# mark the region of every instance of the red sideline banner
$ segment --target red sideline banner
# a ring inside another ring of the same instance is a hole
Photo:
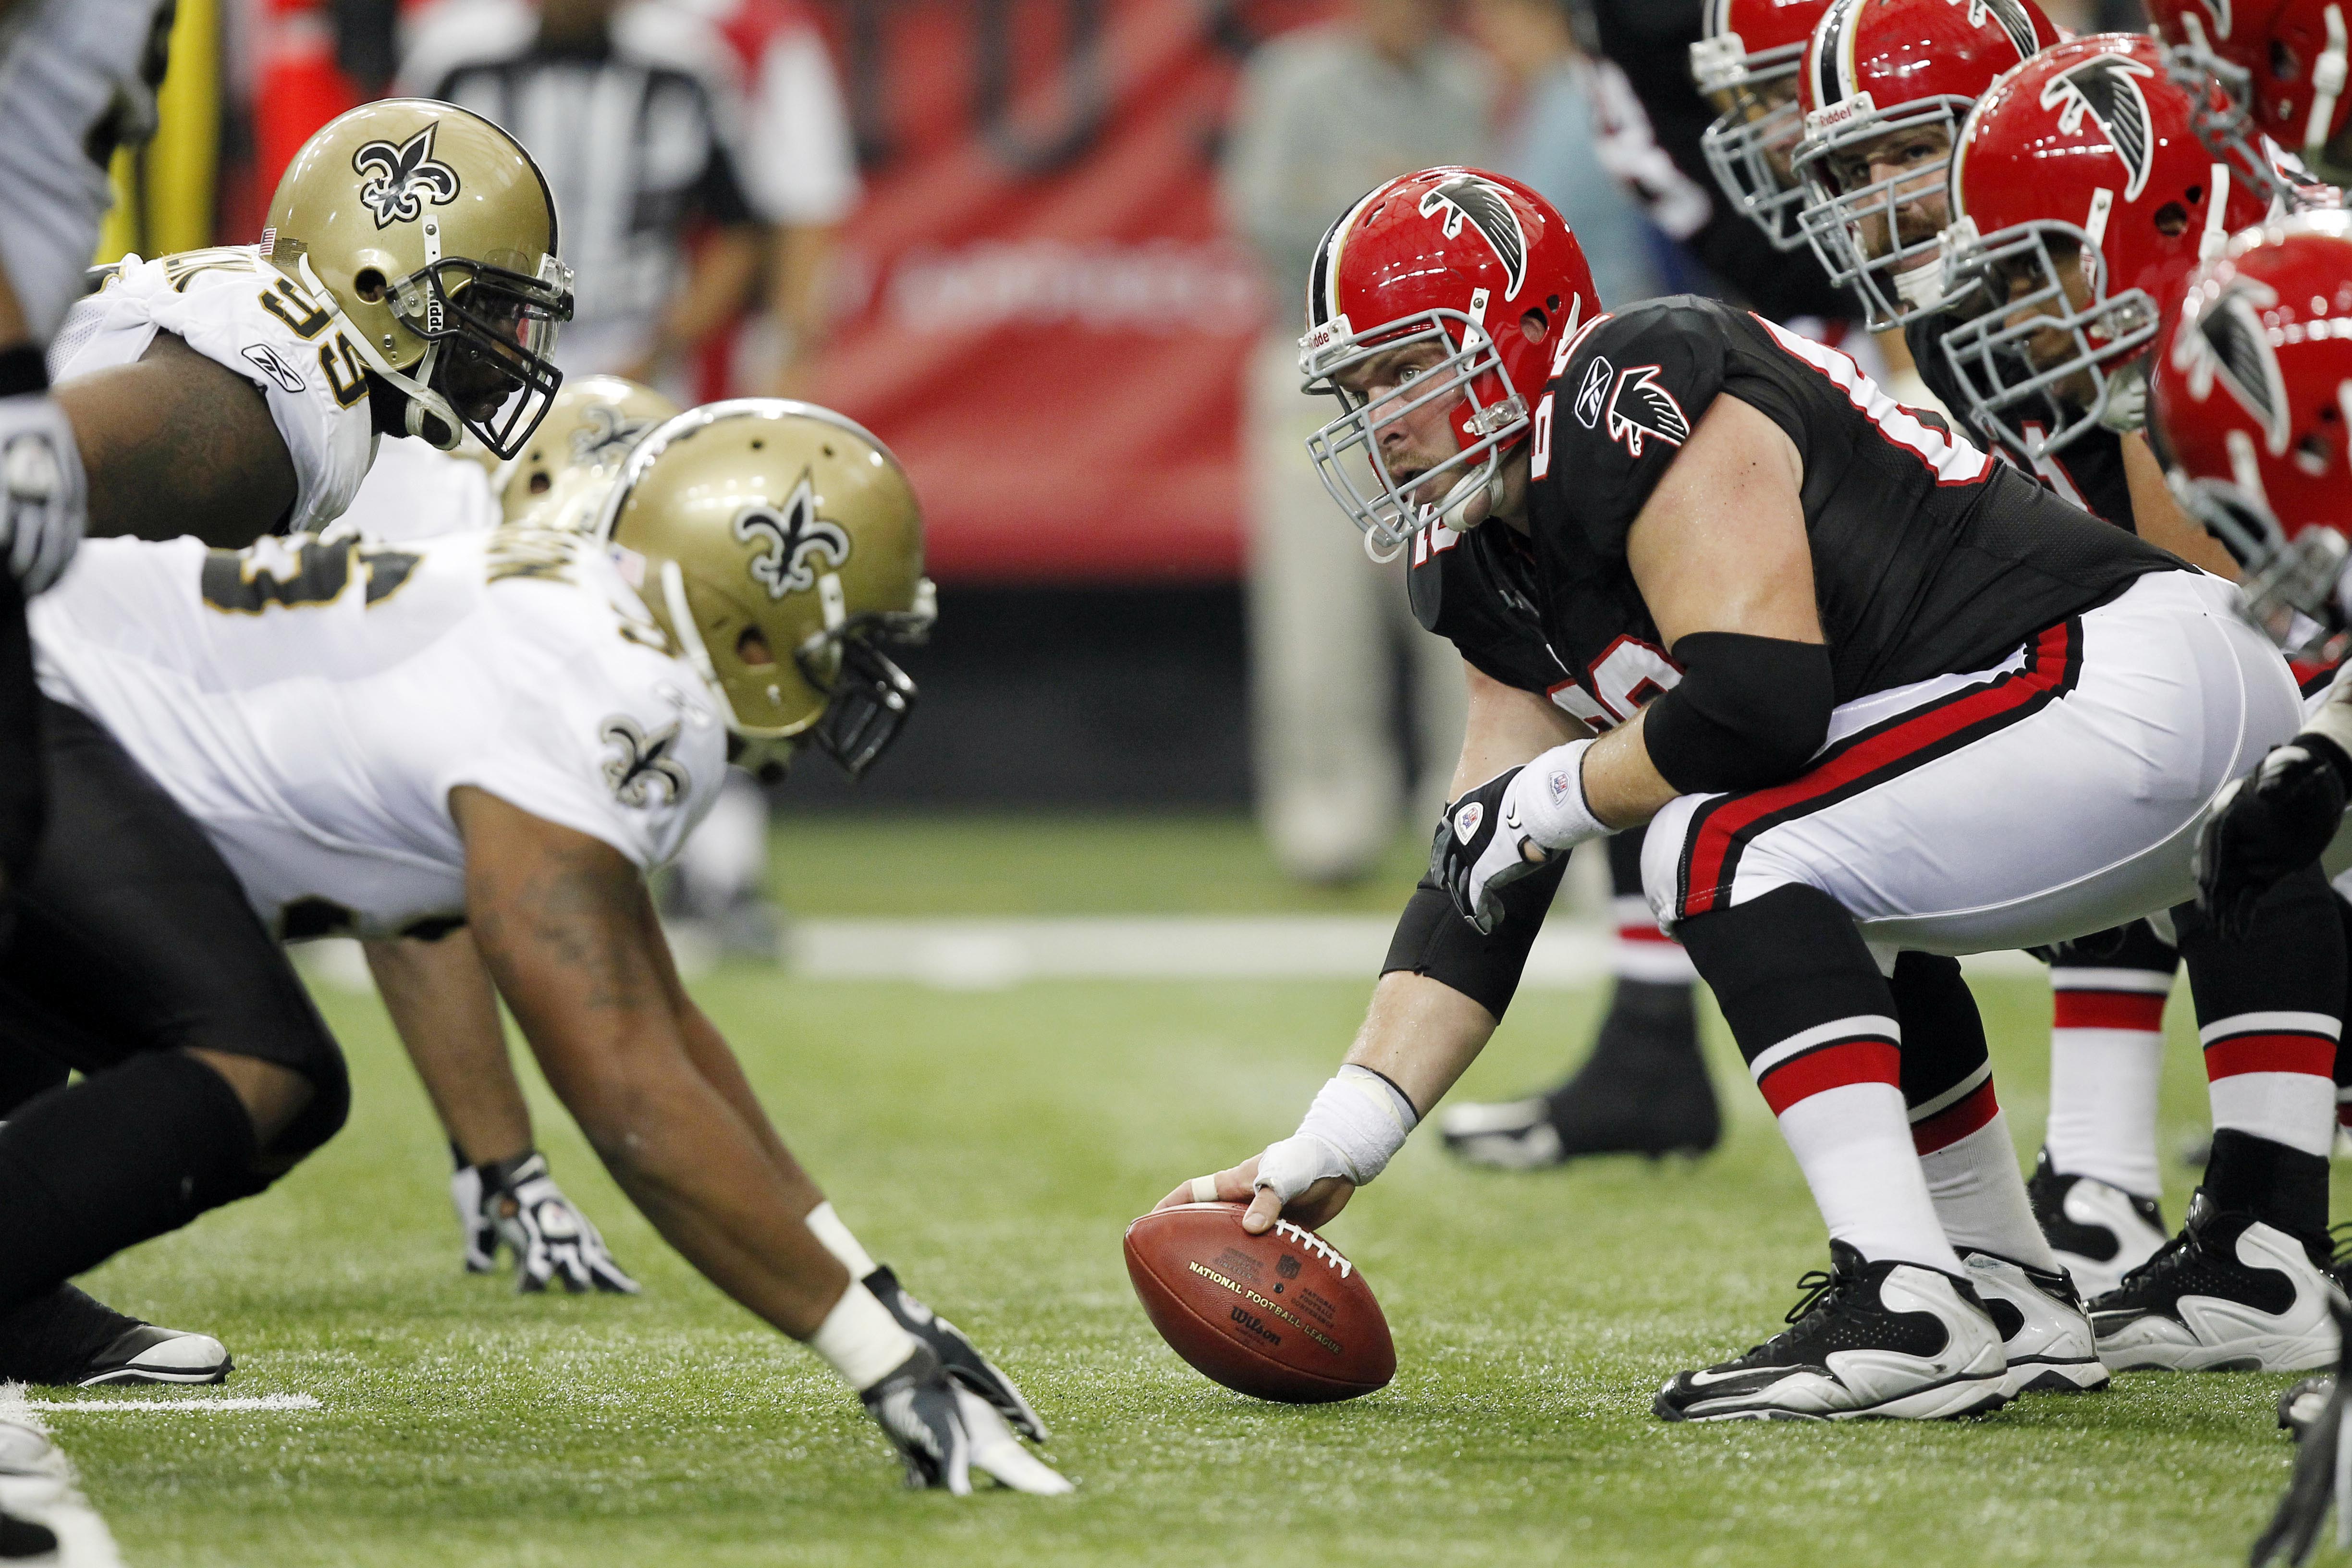
[[[1242,563],[1239,381],[1251,346],[1271,308],[1252,254],[1227,233],[1217,198],[1215,162],[1240,59],[1265,31],[1326,15],[1323,0],[831,0],[824,5],[861,142],[869,193],[845,237],[844,316],[817,374],[814,395],[869,425],[902,455],[926,507],[933,572],[954,580],[1199,580],[1234,576]]]

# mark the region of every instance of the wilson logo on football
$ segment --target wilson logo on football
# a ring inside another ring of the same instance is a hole
[[[1643,456],[1645,441],[1652,437],[1676,447],[1689,437],[1690,426],[1676,399],[1655,380],[1664,367],[1654,365],[1631,367],[1619,374],[1607,408],[1607,435],[1611,440],[1623,443],[1630,456],[1637,460]]]
[[[1578,421],[1589,430],[1598,427],[1603,404],[1614,374],[1614,368],[1605,356],[1596,356],[1591,363],[1580,384],[1573,406]]]
[[[2143,193],[2151,173],[2154,135],[2151,112],[2137,79],[2154,77],[2150,66],[2120,54],[2100,54],[2053,77],[2044,83],[2037,100],[2042,110],[2058,109],[2057,127],[2062,133],[2074,135],[2086,113],[2125,165],[2127,180],[2123,199],[2135,202]]]
[[[1455,815],[1454,820],[1454,830],[1461,842],[1466,845],[1475,837],[1484,818],[1484,808],[1481,803],[1474,801],[1463,806]]]

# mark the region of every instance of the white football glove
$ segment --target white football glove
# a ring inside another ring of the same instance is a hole
[[[861,1394],[862,1403],[902,1457],[909,1488],[944,1489],[958,1497],[971,1494],[972,1471],[981,1471],[1009,1489],[1034,1495],[1063,1495],[1074,1490],[1071,1483],[1025,1448],[992,1405],[958,1382],[926,1345],[887,1377]]]
[[[62,410],[48,395],[0,397],[0,560],[28,600],[52,585],[71,563],[86,526],[87,485],[75,435]]]
[[[499,1237],[517,1259],[517,1289],[523,1292],[541,1292],[558,1280],[571,1292],[638,1293],[641,1286],[618,1267],[595,1226],[551,1180],[544,1157],[534,1152],[484,1169],[479,1216],[496,1226]]]
[[[1446,806],[1432,845],[1431,879],[1449,895],[1459,914],[1483,934],[1491,934],[1504,916],[1499,889],[1538,870],[1559,854],[1610,831],[1591,813],[1585,800],[1581,777],[1582,755],[1593,742],[1583,739],[1555,748],[1474,788]],[[1532,846],[1539,857],[1530,860],[1525,852]]]
[[[1023,1436],[1043,1443],[1048,1436],[1040,1417],[1009,1376],[989,1361],[962,1331],[904,1289],[888,1266],[878,1266],[861,1282],[889,1311],[904,1329],[937,1354],[950,1378],[995,1408]]]
[[[463,1236],[462,1258],[463,1270],[471,1275],[496,1271],[499,1236],[496,1222],[483,1215],[481,1199],[483,1184],[480,1173],[452,1145],[457,1163],[450,1183],[451,1198]]]

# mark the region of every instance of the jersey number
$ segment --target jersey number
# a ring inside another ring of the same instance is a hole
[[[1548,391],[1538,402],[1534,415],[1531,445],[1530,478],[1539,480],[1548,475],[1550,464],[1554,395]]]
[[[302,535],[290,540],[267,539],[241,552],[208,551],[200,575],[200,593],[206,605],[226,613],[257,615],[272,605],[289,608],[328,604],[341,598],[350,584],[355,560],[364,578],[364,605],[372,606],[400,589],[422,557],[387,549],[363,549],[353,540],[327,543]]]
[[[331,344],[321,345],[319,351],[319,361],[332,393],[341,406],[349,408],[368,395],[365,369],[355,349],[340,331]]]
[[[1678,683],[1682,672],[1660,648],[1630,637],[1620,637],[1590,668],[1589,682],[1567,681],[1548,689],[1552,701],[1598,732],[1607,731],[1631,718],[1642,706]]]

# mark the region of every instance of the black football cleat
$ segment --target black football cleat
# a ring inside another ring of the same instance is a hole
[[[2033,1215],[2063,1268],[2086,1298],[2095,1298],[2117,1287],[2125,1275],[2158,1251],[2169,1238],[2158,1203],[2091,1177],[2056,1173],[2046,1147],[2041,1151],[2027,1188]]]
[[[2200,1188],[2192,1199],[2186,1226],[2158,1253],[2126,1276],[2116,1289],[2092,1300],[2090,1310],[2102,1358],[2115,1371],[2151,1368],[2188,1371],[2304,1371],[2335,1364],[2340,1349],[2337,1330],[2326,1302],[2334,1285],[2313,1253],[2326,1249],[2244,1213],[2218,1210]]]
[[[2000,1331],[1969,1279],[1900,1259],[1871,1263],[1845,1243],[1832,1241],[1832,1271],[1809,1273],[1799,1283],[1807,1293],[1786,1317],[1791,1327],[1728,1363],[1677,1374],[1660,1390],[1653,1407],[1663,1420],[1948,1418],[1990,1413],[2004,1405],[2009,1363]]]
[[[1440,1111],[1437,1127],[1447,1150],[1468,1163],[1499,1169],[1529,1170],[1554,1167],[1578,1157],[1630,1152],[1653,1156],[1706,1153],[1720,1141],[1720,1113],[1699,1046],[1692,986],[1620,980],[1591,1055],[1576,1073],[1548,1094],[1514,1101],[1458,1104]]]
[[[0,1510],[0,1563],[52,1563],[59,1561],[58,1537],[46,1525]]]
[[[91,1386],[120,1384],[218,1384],[235,1368],[231,1356],[219,1341],[209,1336],[159,1327],[112,1310],[68,1283],[0,1319],[0,1380],[51,1386]]]

